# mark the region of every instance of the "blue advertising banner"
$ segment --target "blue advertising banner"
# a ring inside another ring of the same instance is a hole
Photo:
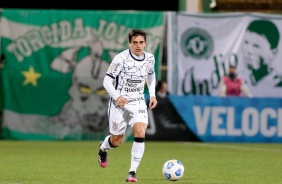
[[[224,98],[205,96],[174,96],[172,95],[168,97],[186,124],[188,128],[204,142],[254,142],[261,143],[265,142],[282,143],[282,99],[276,98],[260,98],[228,97]]]

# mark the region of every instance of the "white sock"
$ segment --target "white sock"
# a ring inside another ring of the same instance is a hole
[[[100,145],[100,149],[104,152],[108,151],[109,149],[113,149],[113,147],[109,144],[109,140],[111,136],[112,135],[108,135],[104,140],[101,146]]]
[[[145,143],[143,142],[136,142],[134,141],[132,146],[131,155],[131,166],[129,171],[134,171],[136,173],[138,167],[142,159],[145,148]]]

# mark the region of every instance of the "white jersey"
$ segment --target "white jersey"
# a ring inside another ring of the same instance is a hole
[[[149,89],[150,96],[155,96],[155,77],[154,66],[155,62],[154,55],[150,53],[144,52],[140,59],[133,55],[129,49],[127,49],[115,56],[106,74],[108,76],[112,79],[114,84],[111,84],[111,86],[104,82],[104,85],[110,96],[115,100],[120,96],[128,97],[129,102],[138,101],[142,99],[144,100],[144,91],[145,83],[146,81]],[[113,86],[114,88],[110,87]]]
[[[127,125],[133,126],[137,122],[142,122],[148,125],[148,116],[147,107],[144,96],[144,91],[145,83],[146,81],[149,89],[150,96],[155,96],[155,79],[154,64],[155,62],[154,57],[151,53],[144,52],[142,56],[138,57],[133,55],[129,49],[118,54],[113,60],[108,70],[104,79],[104,86],[111,98],[109,102],[108,114],[109,116],[109,127],[111,134],[116,135],[124,135],[126,130]],[[118,105],[116,101],[119,96],[127,97],[128,103],[122,108]]]

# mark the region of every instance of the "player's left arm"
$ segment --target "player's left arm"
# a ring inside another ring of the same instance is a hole
[[[153,109],[154,108],[156,107],[157,103],[155,92],[156,81],[156,77],[154,69],[154,65],[155,61],[153,56],[152,62],[153,60],[152,66],[148,74],[146,81],[148,88],[150,96],[149,108]]]

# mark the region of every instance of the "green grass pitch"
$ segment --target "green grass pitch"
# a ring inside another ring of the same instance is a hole
[[[282,184],[282,144],[266,144],[200,143],[176,142],[151,142],[147,141],[143,159],[138,169],[137,175],[138,183],[149,184],[154,184],[158,183],[167,184],[173,182],[166,180],[162,174],[162,167],[165,162],[170,159],[178,159],[184,164],[185,170],[183,178],[174,183],[197,184]],[[0,143],[0,184],[117,184],[126,183],[125,179],[127,175],[130,163],[130,158],[131,142],[124,142],[119,148],[109,151],[109,165],[105,168],[100,168],[97,162],[98,141],[6,141],[2,140]]]

